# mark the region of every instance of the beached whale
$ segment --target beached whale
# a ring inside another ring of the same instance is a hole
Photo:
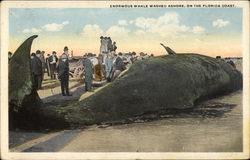
[[[146,113],[164,109],[184,109],[194,107],[198,102],[221,95],[224,95],[242,88],[242,74],[233,67],[225,62],[225,61],[198,54],[177,54],[173,55],[170,55],[154,57],[134,63],[128,71],[109,85],[93,95],[79,102],[65,108],[71,110],[71,112],[65,115],[71,124],[86,124],[99,123],[105,121],[112,121],[124,119]],[[72,112],[75,108],[76,112]]]
[[[78,127],[88,124],[96,124],[109,121],[117,121],[126,119],[146,113],[160,110],[175,109],[183,109],[195,107],[195,104],[207,99],[233,92],[242,88],[242,74],[228,63],[221,59],[217,59],[199,54],[176,54],[153,57],[145,60],[137,61],[121,76],[116,79],[109,85],[100,90],[94,94],[80,101],[63,107],[57,106],[45,106],[40,102],[36,92],[32,91],[32,87],[23,87],[21,84],[16,87],[17,90],[25,90],[26,96],[32,98],[26,98],[25,105],[19,105],[20,111],[14,114],[27,115],[15,120],[14,121],[30,123],[30,127],[44,126],[56,128],[73,126]],[[15,91],[13,86],[20,78],[12,76],[10,84],[10,94]],[[10,65],[14,65],[15,54],[20,54],[20,56],[28,56],[16,51]],[[29,70],[29,66],[26,64],[18,71]],[[31,47],[25,43],[31,44],[27,39],[21,47]],[[15,63],[24,64],[30,62],[21,61],[15,60]],[[19,96],[18,102],[23,100],[23,96]],[[30,48],[25,50],[29,56]],[[13,99],[13,94],[10,98],[10,103]],[[9,72],[16,72],[12,68]],[[30,82],[26,82],[22,85],[30,84]],[[30,81],[30,78],[25,78],[26,81]],[[30,77],[29,73],[24,75]],[[26,118],[28,120],[22,120]]]

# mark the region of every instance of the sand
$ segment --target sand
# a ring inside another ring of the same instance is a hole
[[[76,137],[68,144],[59,151],[65,152],[138,152],[238,152],[242,151],[242,92],[239,91],[217,99],[210,100],[210,103],[214,101],[218,102],[236,104],[232,111],[226,113],[220,117],[200,117],[178,118],[171,118],[144,123],[138,123],[114,126],[112,126],[105,128],[98,128],[98,126],[93,126],[86,130],[82,131],[82,133]]]

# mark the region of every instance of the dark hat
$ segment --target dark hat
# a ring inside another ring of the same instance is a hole
[[[64,51],[68,50],[68,47],[66,45],[64,48]]]
[[[54,51],[53,50],[52,54],[56,53],[55,54],[57,53]]]
[[[41,52],[42,51],[38,50],[37,49],[36,54],[41,54]]]
[[[99,38],[102,39],[104,37],[102,36]]]
[[[120,52],[117,54],[121,56],[123,54]]]
[[[92,56],[92,53],[88,53],[87,56],[90,57]]]
[[[34,52],[30,55],[32,56],[36,56],[36,54]]]

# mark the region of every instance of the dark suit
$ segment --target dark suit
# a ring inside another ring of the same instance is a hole
[[[118,56],[115,61],[115,70],[119,70],[122,71],[126,69],[126,68],[122,59]]]
[[[109,52],[111,52],[113,49],[112,40],[108,39],[107,47]]]
[[[58,69],[58,78],[60,79],[61,83],[61,89],[62,95],[69,95],[69,64],[67,59],[65,62],[61,60],[60,59],[58,66],[57,71]]]
[[[47,75],[50,76],[50,72],[49,59],[48,61],[49,57],[48,56],[45,60],[46,64]]]
[[[34,81],[34,85],[36,89],[41,89],[42,80],[42,76],[43,72],[42,63],[40,59],[37,57],[35,55],[33,59],[31,59],[31,70]]]
[[[92,89],[93,73],[93,65],[91,61],[89,61],[91,60],[87,58],[84,62],[85,78],[85,90],[87,91],[91,91]]]
[[[56,72],[56,61],[57,63],[58,59],[56,55],[54,56],[55,60],[54,62],[55,62],[54,64],[53,61],[53,55],[52,55],[48,58],[50,69],[50,73],[51,79],[56,79],[55,70]]]

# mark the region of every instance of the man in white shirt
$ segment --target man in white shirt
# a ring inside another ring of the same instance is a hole
[[[57,52],[53,51],[51,56],[50,56],[48,60],[49,62],[50,69],[51,75],[50,73],[51,79],[56,79],[55,70],[56,72],[56,65],[58,61],[58,59],[56,55],[56,53]]]

